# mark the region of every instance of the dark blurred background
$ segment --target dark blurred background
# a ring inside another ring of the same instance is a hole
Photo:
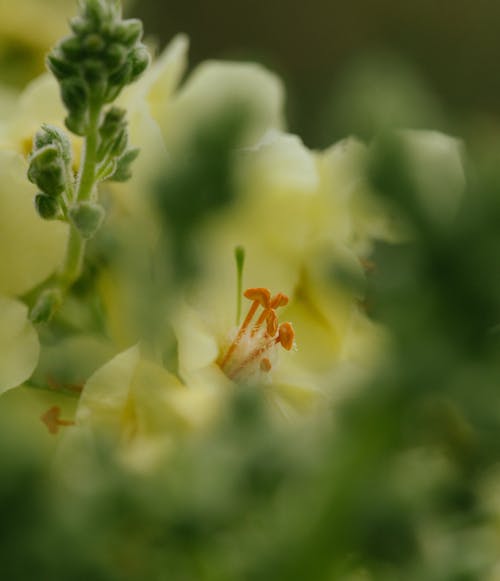
[[[185,0],[181,1],[137,0],[130,11],[144,19],[146,31],[155,36],[162,47],[177,32],[186,32],[191,38],[190,66],[208,58],[243,59],[258,60],[281,75],[287,86],[287,110],[290,130],[300,134],[310,147],[324,146],[341,136],[352,132],[367,136],[376,130],[381,121],[377,116],[382,101],[386,121],[412,126],[422,126],[466,132],[470,126],[496,127],[500,114],[499,34],[500,8],[499,0],[421,0],[413,2],[401,0],[311,0],[307,3],[299,0]]]

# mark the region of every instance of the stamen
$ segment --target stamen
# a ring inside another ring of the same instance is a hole
[[[236,337],[228,349],[220,365],[221,369],[225,366],[241,339],[253,318],[259,306],[263,306],[266,310],[268,308],[270,300],[270,290],[263,288],[249,288],[244,293],[245,298],[253,301],[253,302],[248,312],[246,317],[241,326]]]
[[[266,327],[267,333],[270,337],[274,337],[278,329],[278,318],[275,311],[274,310],[270,310],[267,317],[266,322]]]
[[[279,334],[278,338],[280,342],[284,349],[288,350],[288,351],[292,349],[294,343],[295,333],[291,323],[285,322],[280,325],[279,330]]]
[[[76,423],[73,421],[60,419],[61,409],[59,406],[53,406],[42,415],[41,418],[42,422],[44,422],[48,429],[51,434],[57,434],[60,426],[71,426]]]
[[[270,308],[275,309],[286,306],[289,301],[288,297],[282,293],[278,293],[270,300]],[[264,311],[260,316],[256,323],[252,332],[252,336],[255,335],[262,324],[266,319],[268,315],[268,312]]]
[[[292,350],[294,343],[295,334],[291,323],[279,324],[276,310],[287,305],[289,301],[288,297],[282,293],[278,293],[272,298],[268,289],[259,287],[247,289],[244,293],[245,298],[250,299],[252,303],[244,320],[237,332],[236,336],[221,359],[219,365],[226,375],[233,380],[241,378],[251,379],[252,374],[260,370],[267,373],[272,369],[271,358],[280,343],[285,350]],[[251,323],[259,307],[263,310],[250,330]]]
[[[270,291],[265,288],[259,287],[257,288],[251,288],[247,289],[244,293],[245,298],[251,300],[256,301],[264,307],[267,308],[269,307],[270,299]]]
[[[288,297],[282,293],[277,293],[273,299],[272,298],[270,307],[275,309],[281,307],[283,307],[287,305],[289,301]]]

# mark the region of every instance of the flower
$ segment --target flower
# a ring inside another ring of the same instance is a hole
[[[53,110],[58,101],[57,95],[45,78],[28,87],[13,108],[10,119],[4,119],[0,141],[0,174],[2,178],[0,186],[0,309],[2,317],[0,377],[0,392],[19,385],[31,376],[38,362],[39,344],[37,333],[28,318],[28,308],[17,298],[27,294],[49,277],[57,268],[63,258],[67,234],[66,227],[60,223],[42,221],[35,210],[33,202],[36,191],[26,177],[28,165],[26,159],[36,127],[44,119],[45,113]]]
[[[334,274],[336,270],[363,278],[362,260],[368,256],[373,238],[386,235],[383,211],[377,208],[377,224],[366,218],[368,205],[376,206],[362,177],[367,148],[355,140],[346,140],[322,153],[309,152],[298,137],[282,132],[282,89],[279,80],[264,69],[251,65],[208,63],[200,66],[183,86],[176,88],[184,66],[185,39],[179,37],[139,83],[122,97],[130,112],[132,140],[143,152],[143,165],[129,183],[113,187],[113,199],[119,208],[110,219],[117,231],[130,233],[123,266],[115,263],[104,269],[99,277],[111,333],[123,351],[95,372],[85,385],[76,416],[77,430],[108,430],[116,436],[134,462],[154,462],[183,434],[200,431],[220,413],[229,394],[242,382],[260,385],[279,419],[310,413],[354,383],[375,364],[385,335],[362,311],[359,293],[341,283]],[[168,315],[177,344],[176,374],[171,373],[139,346],[130,347],[140,336],[127,319],[138,293],[127,284],[127,274],[145,228],[156,233],[159,227],[152,212],[137,212],[151,197],[151,172],[158,173],[159,163],[167,173],[199,127],[228,107],[235,95],[238,103],[243,96],[251,103],[254,114],[249,130],[244,133],[234,166],[238,194],[233,204],[207,217],[192,234],[192,243],[202,268],[194,283],[177,296]],[[233,256],[235,247],[244,247],[246,258],[243,276],[250,313],[242,327],[236,327],[236,275]]]
[[[310,152],[297,137],[282,131],[282,90],[280,81],[272,74],[255,65],[203,63],[182,86],[178,87],[185,65],[186,38],[178,37],[137,85],[125,91],[121,101],[129,111],[132,141],[143,152],[132,180],[110,188],[115,206],[109,218],[108,231],[114,231],[120,239],[120,253],[111,254],[97,278],[106,314],[108,330],[120,352],[94,372],[83,389],[76,416],[76,432],[109,430],[123,445],[124,456],[136,462],[154,463],[181,435],[202,430],[223,408],[227,395],[242,383],[259,385],[279,419],[315,413],[361,383],[380,361],[387,339],[385,331],[364,312],[362,286],[376,239],[397,240],[401,227],[374,197],[365,177],[370,150],[356,139],[346,139],[322,152]],[[189,241],[202,267],[194,282],[181,290],[172,288],[166,323],[171,327],[176,343],[176,357],[170,371],[147,349],[140,347],[141,332],[132,321],[137,302],[162,324],[165,304],[144,300],[147,276],[131,281],[128,271],[139,264],[146,276],[149,252],[157,243],[160,224],[150,206],[153,174],[175,171],[175,161],[187,151],[191,138],[208,121],[243,99],[254,113],[235,153],[234,171],[237,194],[233,203],[207,216],[190,233]],[[416,160],[437,147],[442,153],[440,164],[454,176],[457,162],[455,142],[424,133],[413,133],[404,138]],[[250,310],[240,326],[235,324],[238,300],[233,251],[243,247],[246,257],[243,275]]]

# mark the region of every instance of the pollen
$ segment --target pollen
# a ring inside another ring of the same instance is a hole
[[[290,299],[282,292],[272,296],[269,290],[265,288],[249,288],[242,295],[252,302],[243,322],[236,331],[234,338],[220,357],[218,364],[227,376],[235,381],[244,381],[255,380],[259,373],[269,373],[272,369],[280,345],[286,350],[291,350],[294,344],[295,336],[291,323],[287,322],[280,325],[277,310],[287,305]]]

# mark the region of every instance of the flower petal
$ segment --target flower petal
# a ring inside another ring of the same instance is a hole
[[[110,427],[120,431],[122,422],[126,413],[127,404],[130,396],[134,374],[140,358],[139,348],[135,346],[116,356],[93,374],[86,384],[81,396],[76,418],[78,424],[89,424],[96,427]]]
[[[6,297],[0,297],[0,393],[17,386],[30,377],[38,361],[39,351],[39,345],[37,333],[28,319],[28,309],[24,304],[17,300]]]
[[[20,155],[10,151],[0,151],[0,173],[2,177],[0,188],[0,292],[10,295],[24,294],[48,277],[62,261],[64,253],[67,234],[67,226],[57,222],[48,222],[41,219],[36,213],[33,202],[35,192],[33,187],[26,178],[26,164]]]
[[[236,104],[247,105],[253,114],[251,130],[244,140],[249,144],[253,144],[264,135],[268,129],[283,127],[283,105],[284,99],[282,83],[275,75],[258,65],[251,63],[228,63],[209,61],[198,66],[177,95],[173,97],[171,105],[158,120],[163,132],[168,147],[179,147],[194,129],[217,117],[228,106]]]

